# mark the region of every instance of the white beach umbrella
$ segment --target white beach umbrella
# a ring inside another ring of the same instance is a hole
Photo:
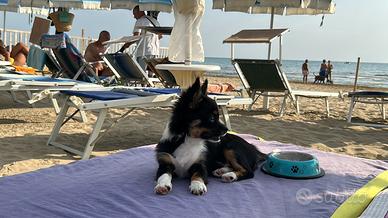
[[[174,0],[173,3],[174,14],[175,20],[169,44],[168,56],[170,61],[177,62],[184,62],[188,64],[192,61],[204,62],[204,54],[202,42],[202,38],[200,32],[200,25],[202,17],[204,13],[205,7],[205,0]]]
[[[274,15],[308,15],[327,14],[331,14],[335,13],[335,3],[331,0],[241,0],[237,1],[231,0],[213,0],[213,9],[220,9],[224,11],[233,11],[249,13],[254,14],[271,14],[270,29],[273,29]],[[269,43],[268,52],[268,60],[271,55],[271,43]],[[322,22],[323,24],[323,17]]]
[[[112,9],[132,9],[136,6],[138,5],[140,10],[145,11],[159,11],[166,12],[170,13],[172,10],[172,1],[170,0],[101,0],[101,7],[106,7]]]
[[[24,13],[27,14],[43,15],[46,16],[48,15],[48,9],[36,7],[28,6],[30,7],[23,7],[21,6],[19,1],[15,0],[0,0],[0,11],[3,11],[3,33],[2,37],[3,41],[5,41],[6,23],[6,12]]]
[[[249,13],[255,14],[288,15],[298,15],[327,14],[331,14],[335,12],[335,5],[332,0],[241,0],[237,1],[231,0],[213,0],[213,9],[220,9],[226,11],[233,11]],[[273,19],[271,19],[271,23],[273,23]]]
[[[89,9],[93,10],[97,9],[101,9],[101,0],[20,0],[20,5],[24,7],[42,7],[46,8],[59,7],[74,9]]]

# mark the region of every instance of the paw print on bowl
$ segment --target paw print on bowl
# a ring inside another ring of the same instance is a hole
[[[297,166],[293,166],[292,165],[291,170],[293,173],[298,173],[299,169]]]
[[[274,165],[275,164],[271,161],[269,164],[269,166],[271,169]]]

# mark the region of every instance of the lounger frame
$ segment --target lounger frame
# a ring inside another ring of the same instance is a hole
[[[86,103],[80,98],[75,96],[64,95],[64,104],[59,113],[47,144],[63,149],[67,151],[81,156],[81,159],[89,159],[95,145],[108,130],[124,119],[129,116],[132,111],[138,108],[157,107],[172,107],[179,97],[177,94],[162,94],[158,95],[153,95],[142,97],[116,100],[102,101],[94,101]],[[84,147],[84,151],[77,150],[69,145],[58,143],[56,140],[59,135],[62,126],[78,111],[86,112],[92,110],[98,112],[97,119],[93,125],[93,129]],[[225,125],[231,130],[231,126],[227,106],[236,105],[243,105],[252,103],[250,98],[241,98],[232,96],[220,95],[209,95],[209,97],[215,100],[221,111],[223,116]],[[125,108],[129,110],[118,118],[114,120],[112,124],[103,130],[102,129],[105,119],[110,108]],[[76,108],[76,112],[67,117],[70,106]],[[130,91],[137,92],[132,88],[125,87]],[[112,90],[110,88],[100,90]]]
[[[353,112],[355,108],[356,104],[356,103],[373,104],[377,105],[380,111],[382,118],[383,122],[384,121],[386,120],[386,116],[385,105],[388,104],[388,95],[377,95],[379,94],[373,95],[362,95],[352,94],[348,113],[347,118],[347,122],[351,124],[367,126],[374,127],[380,127],[387,128],[388,124],[369,123],[357,122],[353,122],[352,119]]]
[[[147,85],[154,88],[154,84],[152,80],[148,77],[147,73],[143,70],[139,64],[132,55],[131,55],[127,53],[114,53],[112,54],[102,54],[101,56],[104,62],[114,74],[117,79],[124,81],[126,85],[137,85],[138,82],[141,85]],[[127,60],[129,65],[133,67],[133,69],[124,69],[119,66],[117,66],[110,60],[109,56],[113,56],[115,55],[120,55]],[[133,72],[134,75],[139,76],[140,79],[133,80],[133,78],[127,78],[126,75],[127,72],[122,72],[126,70],[129,71],[136,71],[138,72]]]
[[[284,115],[287,104],[287,100],[290,99],[295,109],[297,114],[300,114],[299,99],[301,97],[322,99],[325,101],[326,115],[330,117],[330,110],[328,98],[331,97],[343,97],[338,93],[320,92],[312,91],[296,90],[292,90],[290,85],[286,76],[282,71],[278,63],[274,60],[247,59],[232,59],[232,63],[245,89],[249,96],[252,100],[252,103],[249,107],[250,110],[252,106],[261,96],[268,97],[282,97],[283,99],[282,103],[279,110],[279,115],[282,116]],[[244,62],[245,61],[250,61],[253,63],[257,62],[259,64],[273,64],[275,68],[275,72],[279,79],[278,87],[252,87],[240,66],[240,62]]]

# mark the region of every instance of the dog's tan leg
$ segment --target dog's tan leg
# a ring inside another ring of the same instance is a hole
[[[207,184],[207,172],[205,167],[204,164],[200,163],[196,163],[192,166],[190,167],[189,172],[191,175],[191,182],[189,188],[191,193],[197,195],[202,195],[206,193],[207,191],[206,182]]]
[[[157,154],[157,160],[159,164],[159,166],[156,177],[157,181],[155,182],[157,183],[154,189],[155,193],[164,195],[169,193],[172,189],[172,175],[175,169],[175,167],[172,160],[173,160],[171,155],[167,153],[161,152]]]
[[[228,163],[231,167],[234,170],[231,172],[229,172],[222,175],[222,181],[227,182],[232,182],[237,180],[240,178],[247,176],[248,172],[237,160],[235,154],[233,150],[225,150],[224,152],[224,156]]]

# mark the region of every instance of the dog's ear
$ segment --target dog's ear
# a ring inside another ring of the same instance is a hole
[[[207,91],[208,85],[208,80],[206,79],[202,85],[201,88],[202,93],[205,97],[208,93],[208,89]]]
[[[200,87],[200,82],[198,76],[193,86],[195,85],[195,91],[193,96],[193,100],[191,101],[190,108],[196,108],[198,105],[202,100],[203,95],[202,92],[202,87]]]
[[[192,99],[190,104],[190,108],[195,109],[202,100],[203,94],[202,95],[202,90],[200,86],[200,80],[197,76],[197,78],[195,82],[188,90],[188,93],[189,91],[191,95],[192,93]]]

